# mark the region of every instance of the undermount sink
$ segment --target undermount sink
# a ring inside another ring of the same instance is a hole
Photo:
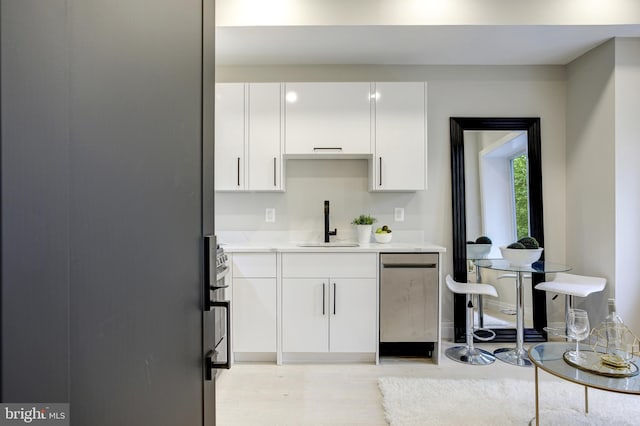
[[[323,242],[307,242],[303,243],[298,243],[297,246],[300,247],[358,247],[360,244],[353,242],[331,242],[327,243]]]

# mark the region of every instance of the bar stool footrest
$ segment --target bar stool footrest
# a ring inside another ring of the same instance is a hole
[[[473,331],[473,335],[477,340],[484,341],[490,341],[496,338],[496,334],[493,330],[484,328],[478,328],[474,330]],[[477,334],[478,331],[490,334],[486,337],[483,337]]]

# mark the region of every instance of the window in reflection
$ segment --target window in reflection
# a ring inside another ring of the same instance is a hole
[[[514,230],[515,240],[530,236],[529,231],[529,212],[528,177],[527,156],[525,152],[511,160],[512,180],[513,185],[514,211],[516,229]]]
[[[466,234],[469,241],[483,234],[493,240],[487,258],[502,258],[499,246],[506,246],[530,234],[527,135],[527,131],[464,131],[465,152],[466,212]],[[499,293],[499,298],[486,298],[477,304],[477,324],[491,328],[515,328],[515,310],[516,304],[515,275],[477,268],[472,261],[468,261],[468,281],[489,283],[495,286]],[[532,294],[529,288],[525,293],[524,307],[526,327],[532,327]],[[530,277],[525,279],[526,288],[530,287]]]

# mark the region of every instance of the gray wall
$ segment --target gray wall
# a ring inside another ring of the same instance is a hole
[[[576,273],[605,277],[608,281],[606,293],[592,295],[588,301],[576,301],[580,305],[585,304],[590,312],[597,312],[592,320],[595,324],[606,315],[606,302],[607,294],[613,295],[615,289],[614,254],[615,227],[614,180],[615,162],[614,158],[615,142],[614,75],[615,43],[612,39],[568,65],[567,166],[567,261],[573,266]]]
[[[640,131],[638,116],[640,109],[640,50],[640,38],[616,39],[616,82],[615,86],[616,98],[615,110],[616,114],[616,152],[615,156],[616,168],[616,248],[616,287],[615,291],[618,307],[624,320],[636,334],[640,333],[640,311],[637,306],[640,299],[640,279],[634,267],[640,254],[638,243],[640,239],[640,222],[637,217],[640,210],[640,192],[637,187],[640,180],[640,169],[637,164],[640,157],[640,146],[638,142]]]
[[[203,206],[203,184],[208,194],[212,191],[211,169],[203,183],[202,155],[212,156],[212,139],[202,146],[202,1],[91,0],[82,2],[22,0],[2,0],[2,383],[4,402],[70,402],[72,425],[201,425],[203,408],[202,359],[202,231],[212,230],[213,208],[211,200]],[[213,80],[213,48],[205,59]],[[212,114],[210,102],[206,133],[211,138]]]
[[[592,315],[591,320],[595,326],[606,316],[606,297],[616,297],[619,313],[632,330],[640,330],[640,316],[636,305],[640,297],[640,281],[634,268],[639,254],[637,242],[640,237],[637,213],[640,209],[640,197],[636,186],[640,176],[637,161],[640,151],[637,139],[639,131],[637,112],[640,107],[637,94],[640,90],[640,38],[610,40],[568,65],[567,166],[567,213],[569,219],[567,229],[567,258],[577,273],[606,277],[608,281],[605,292],[592,295],[586,301],[582,301]]]

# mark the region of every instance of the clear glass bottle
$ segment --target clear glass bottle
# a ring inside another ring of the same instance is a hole
[[[628,360],[630,356],[626,349],[625,340],[625,335],[626,327],[620,316],[617,314],[615,299],[611,298],[608,301],[608,314],[605,320],[607,345],[607,352],[609,355],[618,356],[624,360]]]

